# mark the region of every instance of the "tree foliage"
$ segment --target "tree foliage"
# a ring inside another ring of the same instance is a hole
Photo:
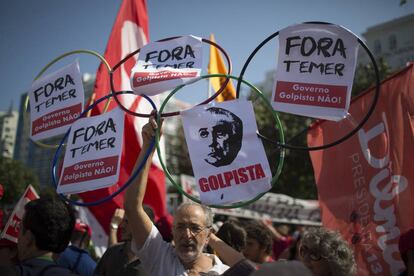
[[[375,85],[376,78],[375,71],[372,64],[371,63],[364,65],[361,64],[357,66],[355,74],[354,82],[352,90],[352,95],[355,96],[359,94],[367,89],[371,86]],[[388,64],[387,64],[383,58],[379,58],[377,61],[378,72],[380,81],[384,79],[390,75],[392,71]]]
[[[308,199],[316,199],[317,195],[313,173],[308,153],[308,151],[286,150],[283,168],[280,176],[273,188],[272,192],[284,194],[294,197]],[[282,123],[285,139],[285,143],[300,146],[306,146],[306,128],[309,124],[311,120],[304,117],[291,115],[286,113],[277,113]],[[264,136],[274,141],[279,141],[279,133],[272,115],[273,111],[268,108],[262,100],[257,98],[255,94],[251,94],[249,97],[253,102],[259,132]],[[275,174],[279,164],[280,150],[275,144],[263,140],[263,144],[266,152],[273,175]],[[266,81],[257,86],[264,94],[269,99],[271,95],[271,89],[273,82],[273,73],[267,74]]]
[[[4,188],[4,195],[0,202],[0,206],[10,205],[14,205],[25,191],[26,187],[30,184],[39,192],[39,185],[37,177],[27,168],[25,168],[21,162],[8,158],[0,157],[0,182]]]

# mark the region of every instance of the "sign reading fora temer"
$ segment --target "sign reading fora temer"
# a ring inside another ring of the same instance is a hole
[[[272,106],[276,110],[306,116],[338,121],[345,117],[349,108],[351,92],[356,63],[356,56],[358,49],[358,40],[353,34],[341,27],[335,25],[319,24],[300,24],[288,27],[280,31],[279,42],[279,57],[272,99]]]
[[[122,150],[124,121],[124,114],[120,109],[116,109],[98,116],[79,119],[73,124],[68,138],[68,142],[57,192],[62,193],[77,193],[107,187],[112,185],[117,182],[119,174],[119,168]]]
[[[30,136],[32,140],[36,141],[65,133],[73,122],[78,118],[83,109],[84,93],[81,75],[78,62],[75,62],[67,66],[34,82],[28,94],[30,101],[31,127]]]
[[[139,94],[143,94],[151,96],[173,89],[179,85],[186,83],[196,77],[200,76],[202,64],[202,47],[200,38],[192,36],[184,36],[177,38],[160,42],[155,42],[148,44],[141,49],[138,60],[131,73],[131,86],[135,93]]]

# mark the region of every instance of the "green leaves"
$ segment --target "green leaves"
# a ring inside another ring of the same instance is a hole
[[[36,190],[39,191],[39,186],[37,178],[30,170],[26,168],[18,161],[13,160],[8,158],[0,157],[0,182],[4,188],[4,195],[0,202],[1,206],[13,204],[14,205],[23,193],[27,186],[30,184],[35,187]]]

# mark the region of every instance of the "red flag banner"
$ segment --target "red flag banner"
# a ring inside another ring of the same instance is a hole
[[[327,228],[339,230],[353,247],[358,267],[358,275],[397,275],[405,266],[401,260],[398,248],[399,235],[414,226],[414,185],[414,178],[413,162],[414,150],[414,62],[382,83],[379,100],[374,112],[365,125],[354,136],[342,143],[329,149],[310,152],[317,184],[323,224]],[[324,144],[346,134],[350,128],[349,124],[351,120],[347,119],[336,123],[324,121],[311,127],[308,133],[308,145],[312,147]],[[350,112],[355,122],[360,122],[370,107],[375,91],[373,87],[354,100],[351,105]]]
[[[20,224],[23,218],[25,211],[25,206],[28,202],[39,198],[39,197],[32,185],[28,185],[28,186],[16,205],[13,210],[0,236],[0,237],[11,241],[17,244],[18,238],[20,228]]]
[[[113,66],[123,59],[127,55],[146,44],[149,38],[148,31],[148,19],[145,0],[123,0],[113,27],[104,56],[110,65]],[[141,149],[140,142],[140,138],[141,127],[148,119],[126,115],[125,121],[123,150],[121,159],[119,180],[117,184],[108,188],[80,194],[81,198],[86,202],[93,201],[107,196],[115,191],[128,180],[134,166],[137,156]],[[152,165],[149,175],[149,180],[146,196],[143,202],[153,207],[157,218],[167,215],[166,206],[165,179],[163,172],[158,166]],[[123,208],[123,192],[112,200],[98,206],[89,207],[91,211],[102,226],[108,234],[111,216],[116,208]],[[136,58],[130,58],[114,72],[113,79],[116,91],[127,90],[131,90],[129,76],[132,68],[135,64]],[[93,98],[98,99],[106,95],[110,92],[110,84],[109,75],[105,66],[101,64],[98,70],[95,85]],[[120,100],[127,109],[140,113],[150,113],[151,106],[139,97],[130,95],[128,96],[122,96]],[[102,102],[98,107],[93,110],[92,114],[99,114],[103,112],[104,106]],[[112,101],[108,110],[110,110],[116,107],[116,102]]]

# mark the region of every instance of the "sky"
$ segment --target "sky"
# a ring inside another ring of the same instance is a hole
[[[255,47],[273,33],[290,25],[308,21],[323,21],[342,25],[361,37],[368,27],[406,15],[414,13],[414,0],[408,0],[406,5],[400,6],[400,0],[291,0],[287,1],[281,0],[173,0],[147,0],[147,5],[149,20],[150,40],[153,41],[173,36],[193,35],[209,39],[209,34],[214,33],[217,43],[227,51],[233,62],[233,75],[238,75],[246,60]],[[0,56],[1,72],[0,76],[1,90],[0,111],[6,111],[12,102],[16,110],[20,102],[20,95],[29,89],[33,80],[45,65],[55,58],[67,52],[79,49],[93,50],[103,55],[121,0],[35,0],[0,1]],[[277,50],[277,41],[274,39],[261,49],[251,62],[245,74],[245,79],[256,84],[264,80],[267,72],[276,68]],[[81,72],[95,74],[99,64],[98,59],[90,55],[79,55]],[[192,93],[201,99],[205,99],[206,91],[202,88],[196,88]],[[52,71],[75,60],[75,55],[62,60],[63,65],[51,67]],[[197,98],[185,94],[176,96],[191,102],[197,102]],[[207,44],[203,44],[203,49],[207,54],[209,49]],[[209,60],[204,60],[205,69]]]

